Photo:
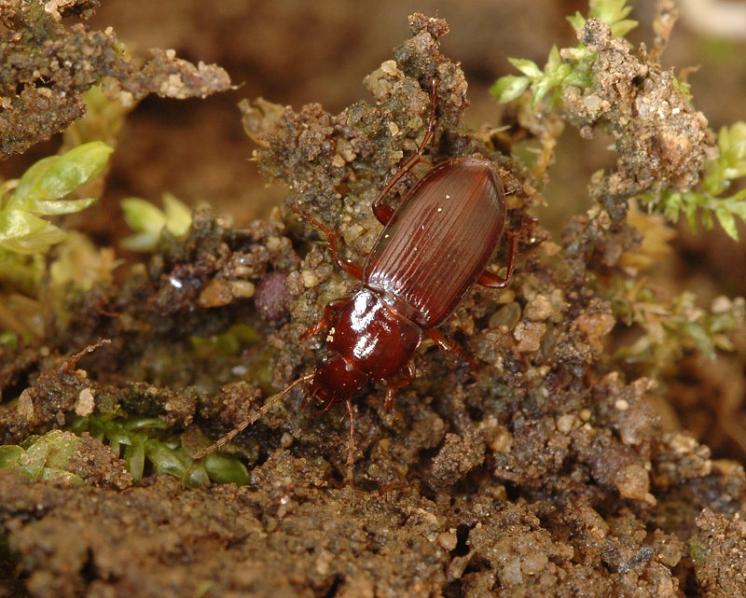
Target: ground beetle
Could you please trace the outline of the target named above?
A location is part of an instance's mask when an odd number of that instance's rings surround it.
[[[418,163],[433,136],[436,118],[436,92],[434,80],[431,84],[431,111],[427,130],[415,153],[386,184],[373,204],[373,212],[384,227],[363,267],[342,258],[339,251],[339,235],[329,227],[299,209],[295,210],[303,219],[324,233],[335,262],[352,277],[360,281],[360,286],[349,296],[335,300],[327,305],[320,321],[304,332],[301,339],[324,332],[329,355],[318,364],[313,372],[300,378],[264,404],[259,411],[203,453],[218,449],[262,416],[280,399],[299,383],[310,382],[309,396],[314,398],[324,411],[341,402],[345,402],[350,420],[350,450],[348,454],[348,477],[351,476],[354,432],[353,398],[375,381],[381,380],[387,383],[386,407],[391,407],[396,391],[414,378],[413,356],[424,337],[429,337],[443,349],[463,355],[460,349],[446,340],[437,328],[452,312],[465,294],[475,283],[494,288],[505,287],[512,275],[517,237],[510,233],[506,277],[502,278],[486,270],[495,254],[506,223],[506,209],[502,184],[488,161],[470,157],[450,159],[434,167],[404,196],[398,209],[394,210],[385,200],[399,180]]]

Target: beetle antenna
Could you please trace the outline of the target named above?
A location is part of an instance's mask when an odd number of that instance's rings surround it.
[[[356,446],[355,443],[355,411],[351,401],[347,399],[346,405],[349,421],[349,433],[347,450],[346,473],[346,480],[351,487],[354,487],[354,475],[355,453]]]
[[[233,429],[207,448],[196,451],[192,454],[192,458],[196,460],[204,457],[219,450],[248,427],[255,423],[263,417],[293,389],[298,385],[313,379],[313,372],[300,377],[287,386],[284,390],[268,398],[258,410],[243,421]]]

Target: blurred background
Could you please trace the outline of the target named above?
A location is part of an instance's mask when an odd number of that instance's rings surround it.
[[[218,63],[228,70],[238,90],[204,100],[179,101],[148,98],[127,121],[116,156],[109,194],[157,199],[165,189],[188,202],[205,200],[224,208],[241,223],[264,214],[281,198],[281,189],[266,189],[249,158],[253,148],[241,129],[236,103],[241,99],[260,96],[277,103],[295,106],[317,101],[333,113],[367,94],[361,83],[364,76],[390,57],[392,48],[408,36],[407,16],[415,10],[447,18],[452,31],[443,41],[444,52],[462,63],[470,85],[469,125],[499,122],[500,109],[486,91],[497,77],[511,71],[507,56],[528,57],[543,65],[551,45],[574,45],[574,35],[564,16],[588,9],[586,0],[365,0],[271,0],[103,0],[92,25],[101,29],[111,25],[132,51],[143,52],[152,47],[172,48],[188,60]],[[663,60],[667,66],[700,67],[690,78],[696,103],[715,128],[746,117],[746,0],[682,0],[682,16]],[[558,150],[543,221],[555,231],[571,216],[586,208],[585,186],[590,173],[614,162],[601,139],[595,144],[582,141],[569,127]],[[710,255],[707,266],[727,279],[733,278],[734,259],[746,273],[745,251],[720,234],[694,238],[682,231],[691,257]],[[633,43],[652,39],[651,23],[655,8],[655,0],[633,2],[640,26],[629,36]],[[729,293],[746,293],[746,284],[742,277],[724,284]]]
[[[294,105],[317,101],[332,113],[368,94],[362,85],[363,77],[392,55],[390,50],[408,36],[407,16],[415,11],[447,18],[452,31],[443,41],[444,52],[461,62],[470,85],[468,124],[498,123],[501,111],[486,91],[496,78],[511,71],[507,56],[528,57],[543,65],[551,45],[573,45],[575,36],[564,16],[588,10],[586,0],[358,0],[210,0],[103,0],[90,26],[102,29],[110,25],[133,52],[145,55],[149,47],[172,48],[185,59],[219,64],[229,72],[238,90],[203,100],[175,101],[149,97],[128,118],[116,156],[109,194],[137,195],[155,200],[166,189],[188,202],[203,200],[225,207],[241,222],[263,214],[279,195],[264,190],[249,159],[253,148],[241,129],[236,103],[243,98],[261,96],[276,103]],[[690,76],[696,105],[705,112],[715,128],[746,116],[743,99],[746,83],[746,0],[681,0],[682,16],[663,60],[668,67],[701,67]],[[577,206],[582,209],[588,173],[612,163],[613,157],[604,147],[583,142],[568,128],[551,177],[549,223],[555,229]],[[650,40],[655,0],[632,1],[640,26],[628,36],[633,42]],[[29,155],[26,159],[2,164],[2,175],[9,176],[20,173],[23,163],[37,156]],[[54,150],[54,142],[33,151],[38,157]]]
[[[187,201],[200,198],[226,205],[240,204],[235,216],[249,219],[267,208],[257,197],[253,165],[246,163],[252,149],[240,127],[236,105],[241,98],[261,96],[276,103],[296,105],[317,101],[333,113],[366,94],[361,82],[363,77],[391,55],[391,49],[408,36],[407,15],[415,11],[447,18],[452,31],[443,41],[444,52],[462,63],[470,85],[471,110],[467,114],[471,125],[498,121],[500,109],[486,91],[495,78],[511,70],[507,56],[529,57],[542,65],[552,44],[571,45],[575,37],[564,16],[588,9],[586,0],[362,0],[210,0],[103,0],[92,25],[100,29],[110,25],[133,51],[144,52],[151,47],[171,48],[190,61],[216,62],[227,69],[239,90],[203,101],[146,100],[128,121],[117,156],[123,191],[153,198],[167,188]],[[683,0],[683,14],[664,59],[667,66],[702,67],[691,76],[695,101],[716,127],[746,116],[743,99],[746,83],[746,0]],[[611,155],[585,143],[577,145],[573,131],[567,131],[568,150],[558,152],[554,188],[561,198],[562,213],[567,214],[565,190],[571,190],[570,197],[583,196],[588,173],[610,162]],[[629,36],[633,42],[650,40],[655,0],[639,0],[633,16],[642,24]],[[741,14],[741,29],[733,15]]]
[[[129,118],[121,137],[108,192],[112,198],[134,195],[157,200],[165,189],[191,204],[204,199],[233,215],[238,223],[263,215],[281,199],[282,189],[267,189],[250,160],[252,145],[243,133],[236,104],[243,98],[263,97],[277,103],[296,106],[317,101],[333,113],[367,94],[361,79],[391,56],[391,49],[409,35],[406,16],[415,11],[447,18],[452,32],[442,40],[445,53],[462,63],[470,86],[468,124],[499,123],[500,108],[486,91],[496,78],[511,71],[507,56],[528,57],[543,65],[551,45],[574,45],[574,34],[564,16],[588,10],[586,0],[314,0],[158,0],[103,0],[91,26],[101,28],[111,26],[133,51],[144,53],[151,47],[171,48],[188,60],[217,63],[227,69],[238,90],[203,100],[176,101],[147,98]],[[690,77],[695,102],[715,128],[746,117],[746,0],[681,0],[681,17],[663,61],[667,67],[695,67]],[[547,193],[548,205],[541,217],[546,226],[557,232],[570,216],[587,208],[586,185],[591,172],[614,163],[603,138],[589,144],[568,127],[560,144]],[[682,226],[679,242],[688,267],[702,267],[706,275],[701,283],[707,290],[711,273],[717,274],[724,293],[746,295],[746,251],[720,233],[692,236]],[[656,0],[632,2],[639,26],[629,37],[635,43],[652,39],[651,25]]]

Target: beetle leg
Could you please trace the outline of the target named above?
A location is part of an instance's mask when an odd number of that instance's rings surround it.
[[[504,278],[486,270],[479,276],[478,283],[481,285],[490,288],[504,288],[509,284],[513,274],[517,243],[517,237],[516,233],[507,233],[509,245],[508,256],[506,266],[506,275]]]
[[[317,418],[321,417],[331,410],[338,403],[335,401],[330,401],[323,404],[320,408],[313,404],[315,397],[309,395],[307,399],[305,395],[301,403],[301,408],[303,411],[305,416],[312,418]]]
[[[396,174],[389,179],[375,200],[372,207],[374,214],[381,224],[385,225],[389,222],[395,211],[385,200],[390,191],[409,170],[410,170],[421,160],[422,156],[418,148],[418,152],[411,156]],[[428,133],[426,133],[422,140],[427,139],[429,142]]]
[[[434,134],[436,122],[437,102],[436,80],[432,78],[430,89],[430,100],[431,106],[427,129],[420,142],[416,151],[404,164],[395,175],[388,180],[379,194],[374,201],[372,207],[374,214],[381,224],[386,225],[394,214],[394,210],[385,200],[390,191],[401,179],[406,174],[421,160],[425,148],[431,140]]]
[[[347,452],[347,460],[346,465],[347,469],[346,474],[347,482],[354,487],[355,438],[355,415],[354,408],[351,401],[347,399],[346,403],[346,407],[349,419],[349,434]]]
[[[413,361],[411,361],[404,367],[403,376],[394,380],[387,380],[387,388],[384,409],[388,411],[392,408],[397,390],[409,384],[415,377],[415,370]]]
[[[310,337],[322,332],[326,332],[330,327],[337,311],[345,304],[348,302],[348,298],[340,298],[331,301],[325,306],[322,317],[319,321],[309,327],[299,336],[299,340],[303,341]]]
[[[338,267],[346,272],[355,279],[362,280],[362,267],[342,257],[339,250],[339,244],[340,237],[338,233],[328,226],[312,216],[295,206],[290,207],[301,218],[309,224],[320,230],[326,238],[327,243],[332,256]]]
[[[456,343],[448,340],[438,329],[430,329],[425,331],[426,336],[435,342],[440,349],[467,363],[471,369],[475,369],[478,365],[471,356],[460,346]]]

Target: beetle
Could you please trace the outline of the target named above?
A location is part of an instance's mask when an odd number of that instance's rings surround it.
[[[350,449],[348,453],[348,478],[351,474],[355,424],[352,400],[374,381],[383,380],[387,386],[385,406],[392,406],[396,391],[415,378],[413,356],[424,338],[430,338],[442,349],[464,356],[463,352],[436,329],[451,314],[465,294],[476,283],[493,288],[505,288],[512,275],[516,250],[516,235],[508,232],[509,246],[505,278],[486,270],[494,257],[506,227],[506,206],[502,184],[489,162],[481,158],[467,157],[449,159],[432,168],[403,197],[397,210],[391,207],[386,199],[396,183],[419,162],[434,133],[437,106],[434,80],[431,84],[431,109],[427,129],[415,153],[385,185],[371,206],[375,216],[384,227],[363,265],[353,263],[341,257],[339,233],[300,209],[294,208],[301,218],[323,232],[336,265],[360,283],[350,295],[332,301],[325,307],[322,318],[301,335],[301,340],[324,332],[328,355],[318,363],[313,372],[303,376],[270,400],[254,415],[207,450],[218,449],[265,414],[273,404],[298,384],[309,382],[309,393],[325,411],[339,403],[345,403],[350,423]]]

